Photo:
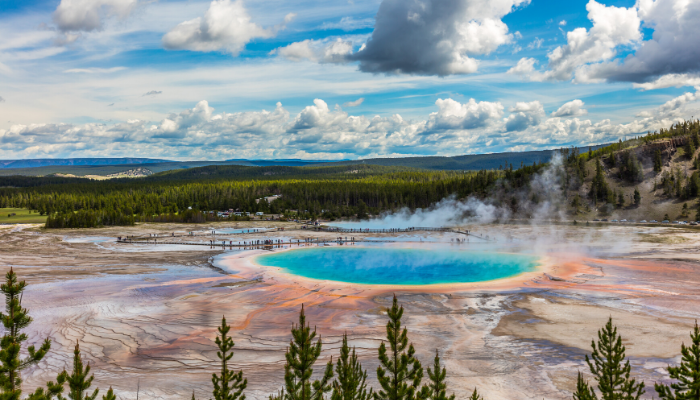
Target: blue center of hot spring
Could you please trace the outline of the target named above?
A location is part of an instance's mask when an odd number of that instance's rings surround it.
[[[524,272],[533,271],[537,265],[537,258],[533,256],[516,254],[472,252],[446,249],[429,250],[425,249],[344,247],[317,247],[293,250],[260,256],[255,260],[262,265],[281,268],[289,273],[315,279],[364,284],[409,285],[419,285],[478,282],[511,277]]]

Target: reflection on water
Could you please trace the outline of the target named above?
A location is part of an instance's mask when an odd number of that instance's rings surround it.
[[[417,285],[448,283],[480,282],[509,277],[533,270],[537,267],[537,258],[531,255],[463,251],[445,248],[437,250],[371,247],[316,247],[258,256],[255,260],[262,265],[281,268],[290,273],[315,279],[364,284]]]

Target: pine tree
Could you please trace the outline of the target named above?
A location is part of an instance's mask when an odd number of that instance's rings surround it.
[[[306,322],[303,304],[299,318],[299,324],[291,328],[292,338],[286,354],[285,377],[285,390],[280,395],[286,400],[321,400],[324,394],[331,390],[330,381],[333,377],[333,366],[332,359],[327,363],[322,379],[311,382],[314,364],[320,355],[322,348],[322,341],[319,337],[316,343],[312,343],[316,335],[316,329],[312,333],[309,326]]]
[[[473,392],[469,398],[468,400],[484,400],[483,396],[479,395],[476,388],[475,388]]]
[[[578,371],[577,386],[576,392],[573,395],[574,400],[597,400],[594,390],[588,385],[588,382],[583,379],[582,374]]]
[[[687,158],[692,160],[695,152],[696,148],[692,139],[693,138],[688,138],[688,140],[685,146],[684,150],[686,154],[685,154]]]
[[[380,365],[377,369],[377,377],[382,389],[374,393],[375,400],[404,400],[425,399],[429,394],[429,389],[425,387],[418,391],[423,375],[423,369],[420,362],[415,357],[415,349],[408,341],[406,328],[401,329],[401,318],[403,314],[403,307],[399,307],[396,296],[394,296],[392,306],[388,311],[389,321],[386,328],[387,337],[390,347],[389,354],[383,341],[379,349],[379,357]]]
[[[222,317],[221,325],[218,329],[219,336],[214,340],[218,348],[217,355],[221,362],[221,368],[220,377],[216,374],[212,374],[212,382],[214,387],[213,394],[215,400],[244,400],[246,396],[242,394],[247,385],[247,379],[244,380],[242,370],[237,373],[229,369],[228,363],[234,355],[233,348],[235,345],[232,338],[227,335],[231,327],[227,325],[225,317]]]
[[[110,387],[106,394],[102,396],[102,400],[116,400],[116,396],[113,391],[112,387]],[[194,391],[193,393],[193,400],[194,400]]]
[[[355,347],[351,352],[348,344],[346,332],[343,337],[343,341],[341,349],[341,353],[336,365],[335,369],[337,377],[333,384],[333,390],[331,400],[368,400],[372,398],[372,389],[367,390],[366,377],[367,379],[367,372],[363,370],[356,354]]]
[[[437,349],[435,355],[433,368],[428,367],[427,372],[430,381],[428,385],[430,392],[429,400],[454,400],[456,395],[447,396],[446,391],[446,385],[445,381],[446,375],[446,368],[441,368],[439,355]]]
[[[64,385],[67,379],[68,375],[65,370],[58,374],[56,383],[51,381],[47,382],[47,387],[45,391],[44,388],[37,388],[34,393],[30,394],[27,399],[30,400],[50,400],[54,398],[58,398],[60,400],[66,400],[61,395],[64,390]],[[116,400],[114,399],[105,399],[108,400]]]
[[[46,338],[38,350],[32,345],[27,348],[28,357],[21,359],[19,354],[22,342],[26,341],[29,337],[21,331],[28,326],[32,321],[27,309],[22,308],[21,304],[22,294],[27,285],[25,281],[18,282],[17,277],[12,268],[6,275],[6,282],[0,286],[0,291],[5,295],[5,312],[0,314],[0,318],[6,331],[0,342],[0,388],[2,392],[1,396],[2,400],[18,400],[21,395],[21,378],[20,371],[41,361],[50,348],[51,342]]]
[[[655,384],[655,389],[661,399],[676,400],[700,400],[700,330],[696,320],[694,329],[690,336],[692,345],[687,347],[682,343],[681,350],[682,358],[679,366],[675,367],[668,366],[668,370],[670,377],[676,381],[669,386],[661,384]]]
[[[83,364],[80,353],[79,345],[76,343],[74,352],[73,367],[71,374],[67,376],[66,382],[67,381],[69,390],[68,397],[71,400],[94,400],[99,392],[99,389],[95,389],[91,395],[86,392],[89,388],[94,380],[94,376],[90,376],[90,365],[83,366]]]
[[[635,187],[634,194],[634,202],[635,206],[639,206],[641,202],[641,196],[639,190],[636,188]]]
[[[654,166],[654,172],[658,173],[662,171],[663,166],[663,162],[662,158],[661,151],[657,149],[654,154],[654,160],[653,158]]]
[[[617,332],[617,328],[613,326],[611,317],[598,334],[598,344],[592,341],[593,352],[590,358],[587,354],[585,358],[592,373],[597,381],[602,400],[637,400],[645,393],[643,382],[637,383],[635,379],[630,378],[631,367],[628,360],[623,364],[625,357],[625,347],[622,343],[622,338]]]

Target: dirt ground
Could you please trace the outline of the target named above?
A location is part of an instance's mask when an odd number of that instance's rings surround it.
[[[232,326],[236,343],[234,363],[248,378],[247,398],[263,399],[283,386],[284,352],[290,338],[289,331],[303,302],[310,322],[324,339],[323,363],[338,353],[342,333],[348,333],[374,386],[378,347],[384,335],[385,311],[395,293],[405,309],[405,322],[419,358],[427,368],[437,348],[447,368],[449,389],[464,398],[475,386],[489,399],[570,399],[578,371],[586,371],[583,360],[597,331],[611,316],[623,337],[635,376],[646,381],[648,398],[653,394],[653,382],[666,380],[665,365],[678,362],[681,342],[688,342],[689,330],[700,315],[699,232],[679,228],[501,225],[463,227],[492,241],[471,237],[464,249],[533,252],[549,259],[546,269],[514,279],[481,284],[432,287],[374,287],[285,277],[272,271],[258,270],[248,262],[259,250],[225,250],[203,246],[117,244],[116,236],[155,235],[173,241],[209,240],[207,231],[224,228],[279,228],[282,223],[258,222],[199,225],[148,224],[133,227],[80,230],[45,230],[32,225],[0,226],[0,269],[12,267],[29,285],[23,300],[35,322],[28,328],[31,344],[49,336],[53,342],[51,352],[40,364],[24,372],[25,392],[53,378],[61,369],[69,367],[76,340],[96,373],[95,385],[103,389],[113,386],[122,400],[136,398],[136,394],[150,398],[181,399],[194,393],[198,399],[211,397],[211,373],[216,371],[215,329],[224,313]],[[286,230],[227,235],[232,242],[271,239],[334,238],[338,234],[295,230],[295,224],[285,223]],[[451,242],[455,234],[378,235],[352,234],[357,237],[401,238],[404,247],[423,241]],[[172,238],[172,233],[201,232],[199,237]]]

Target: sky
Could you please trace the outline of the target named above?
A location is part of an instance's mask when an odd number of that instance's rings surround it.
[[[299,0],[0,0],[0,159],[91,157],[145,157],[178,160],[274,159],[351,159],[435,155],[454,155],[535,150],[606,143],[647,133],[700,114],[700,0],[337,0],[333,1]]]

